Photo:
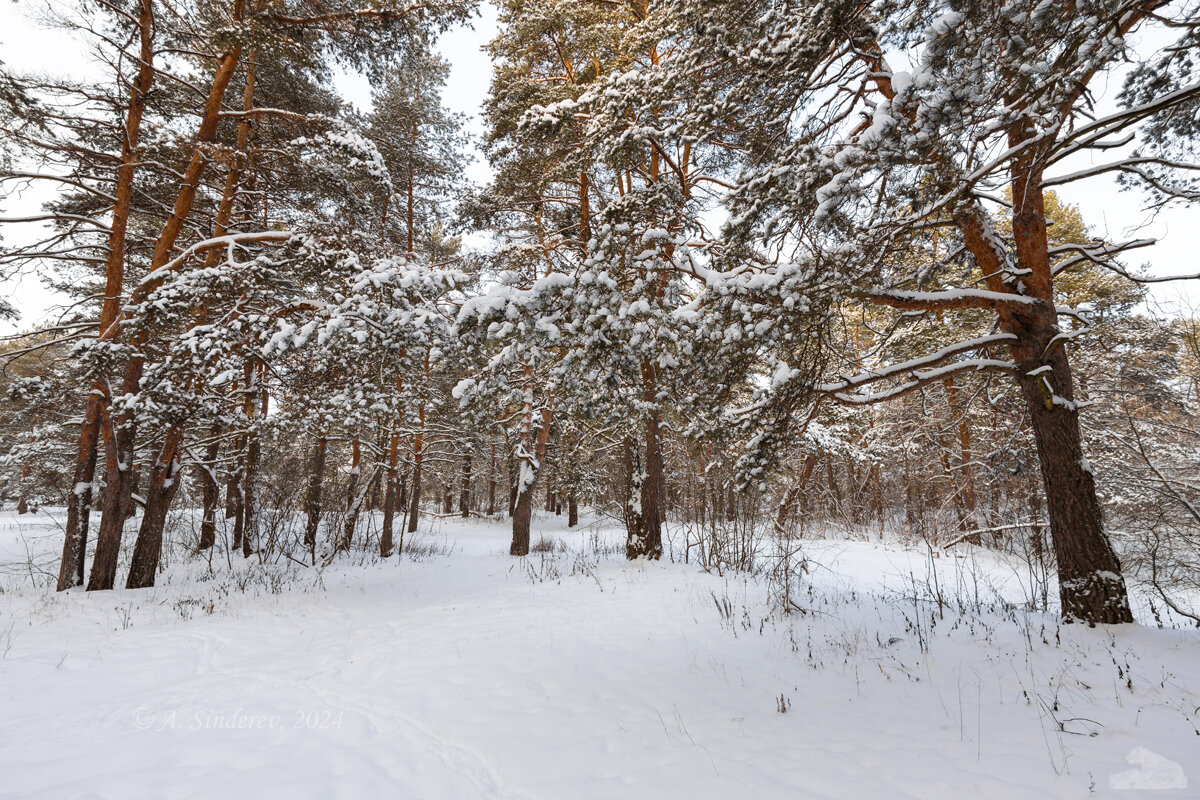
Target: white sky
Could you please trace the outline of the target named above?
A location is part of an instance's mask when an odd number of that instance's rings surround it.
[[[1196,209],[1172,208],[1152,218],[1143,210],[1142,197],[1134,192],[1118,192],[1114,178],[1101,176],[1082,183],[1056,189],[1065,200],[1078,206],[1095,235],[1114,240],[1133,238],[1158,238],[1158,244],[1129,254],[1131,265],[1149,264],[1154,275],[1200,273],[1200,216]],[[30,9],[42,4],[0,2],[0,60],[17,69],[67,75],[85,73],[93,69],[79,44],[61,31],[45,30],[27,18]],[[469,115],[469,130],[475,137],[483,133],[478,113],[491,79],[490,61],[481,48],[496,31],[496,9],[486,4],[471,28],[459,27],[443,37],[438,48],[452,65],[445,96],[446,106]],[[24,314],[18,324],[0,320],[0,334],[29,329],[51,316],[58,299],[43,287],[37,276],[25,275],[0,282],[0,293]],[[1200,288],[1195,281],[1155,285],[1152,289],[1152,300],[1164,310],[1174,310],[1182,303],[1200,305]],[[337,83],[347,100],[361,107],[370,107],[369,84],[359,75],[341,75]],[[17,203],[10,199],[0,210],[0,216],[15,216],[35,213],[48,197],[46,191],[28,190]],[[1118,75],[1098,97],[1099,112],[1113,109],[1121,81]],[[479,154],[466,173],[469,179],[478,183],[486,182],[491,172]],[[1099,158],[1113,158],[1113,154],[1084,155],[1056,173],[1081,169]],[[0,247],[15,243],[31,235],[5,225]],[[1161,44],[1156,41],[1145,41],[1142,49]]]

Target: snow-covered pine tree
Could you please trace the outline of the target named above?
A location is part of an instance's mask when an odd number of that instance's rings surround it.
[[[1105,534],[1095,484],[1081,441],[1074,380],[1066,351],[1083,330],[1063,330],[1059,319],[1077,312],[1055,306],[1055,279],[1074,265],[1090,261],[1122,272],[1116,258],[1145,240],[1073,246],[1062,264],[1047,235],[1046,188],[1114,171],[1146,175],[1139,156],[1077,171],[1067,159],[1074,154],[1103,151],[1144,123],[1174,119],[1200,95],[1200,86],[1143,81],[1137,101],[1118,113],[1096,118],[1089,92],[1128,57],[1127,35],[1160,19],[1179,24],[1186,48],[1192,34],[1187,6],[1109,0],[1064,6],[1019,2],[995,4],[919,3],[765,3],[734,18],[702,0],[679,0],[674,15],[693,55],[679,60],[692,73],[705,58],[720,82],[718,110],[743,114],[754,158],[737,186],[729,232],[731,240],[790,255],[772,263],[773,283],[789,275],[865,304],[927,315],[986,312],[974,335],[916,358],[812,383],[805,371],[778,380],[777,398],[794,385],[842,403],[873,404],[955,377],[989,371],[1009,374],[1018,384],[1032,424],[1048,504],[1064,618],[1096,622],[1128,622],[1130,615],[1119,563]],[[960,268],[915,271],[895,254],[916,244],[931,248],[936,233],[943,243],[934,265]],[[1004,189],[1012,191],[1012,235],[999,234],[995,209]],[[700,114],[687,121],[699,133],[712,123],[711,115]],[[1155,170],[1189,166],[1152,158]],[[892,66],[906,58],[914,64],[910,71]]]

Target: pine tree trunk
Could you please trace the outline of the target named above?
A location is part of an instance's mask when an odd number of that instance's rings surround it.
[[[496,457],[496,450],[494,437],[490,440],[489,459],[489,468],[487,486],[487,514],[492,517],[495,513],[496,495],[496,479],[495,475]]]
[[[1031,416],[1041,469],[1058,572],[1063,620],[1077,620],[1092,623],[1118,623],[1133,622],[1119,561],[1104,531],[1102,514],[1092,473],[1083,451],[1077,411],[1073,405],[1071,375],[1065,351],[1059,347],[1054,349],[1045,360],[1051,371],[1030,376],[1040,368],[1033,363],[1019,365],[1018,379]]]
[[[1042,300],[1033,308],[1000,313],[1004,329],[1018,337],[1012,349],[1017,379],[1030,414],[1041,468],[1058,571],[1062,617],[1065,621],[1080,620],[1090,624],[1133,622],[1120,563],[1104,531],[1102,513],[1091,469],[1084,455],[1072,377],[1064,342],[1056,338],[1059,333],[1049,252],[1045,203],[1042,191],[1042,159],[1045,154],[1036,147],[1027,147],[1012,161],[1013,234],[1018,266],[1029,272],[1022,279],[1028,294]],[[1025,144],[1033,134],[1027,121],[1010,129],[1010,146]]]
[[[412,482],[409,501],[407,533],[414,533],[418,530],[422,487],[422,467],[420,456],[414,452],[414,464]]]
[[[399,423],[395,422],[388,443],[388,457],[386,475],[386,488],[383,503],[383,518],[380,542],[380,553],[382,558],[387,558],[392,555],[394,538],[394,518],[397,505],[403,506],[402,500],[398,503],[398,478],[399,446],[400,442]]]
[[[413,437],[413,448],[414,464],[407,533],[415,533],[418,527],[422,489],[422,468],[424,453],[424,442],[426,422],[426,404],[423,400],[418,407],[418,431]],[[414,223],[412,201],[410,196],[408,215],[409,252],[412,252]],[[424,386],[428,387],[430,371],[430,358],[427,350],[424,361]],[[412,173],[410,164],[410,191],[412,183]],[[413,133],[414,143],[416,138],[416,129],[414,125]]]
[[[392,475],[387,478],[383,506],[383,517],[380,541],[380,554],[383,559],[391,556],[394,548],[394,526],[396,491],[396,478]]]
[[[252,424],[251,428],[247,435],[247,448],[242,497],[242,533],[241,542],[243,557],[248,558],[253,554],[257,528],[257,511],[255,485],[261,449],[259,434]],[[268,409],[268,396],[265,390],[260,388],[266,365],[261,364],[256,368],[247,364],[247,375],[252,376],[252,369],[257,375],[252,382],[248,379],[248,391],[246,397],[246,409],[248,421],[253,419],[256,412],[264,419]]]
[[[576,493],[573,489],[568,496],[568,528],[577,526],[579,521],[578,512],[578,505]]]
[[[534,372],[532,366],[527,365],[524,369],[525,384],[517,458],[518,473],[516,477],[512,519],[512,536],[509,555],[521,557],[528,555],[530,546],[530,531],[534,486],[539,468],[533,443],[533,419],[534,403],[533,384]]]
[[[79,449],[74,471],[72,488],[68,495],[67,518],[62,558],[56,589],[60,591],[83,584],[89,524],[93,500],[93,484],[97,462],[102,406],[106,401],[95,386],[88,398],[81,428]]]
[[[166,519],[170,503],[178,489],[181,473],[179,446],[182,439],[182,430],[173,424],[168,430],[166,438],[154,462],[150,465],[145,508],[136,541],[126,587],[130,589],[153,587],[158,568]]]
[[[777,510],[773,528],[776,535],[785,534],[790,519],[795,515],[797,504],[801,494],[810,480],[817,462],[817,457],[810,453],[806,458],[799,477],[787,490]]]
[[[955,417],[959,452],[959,462],[958,466],[961,488],[961,505],[964,530],[973,532],[978,528],[976,495],[972,461],[972,450],[970,428],[968,419],[959,397],[959,390],[952,376],[943,380],[951,413]],[[980,545],[982,541],[978,532],[965,537],[970,544]]]
[[[530,549],[530,534],[533,498],[532,490],[516,491],[515,503],[512,518],[512,538],[510,546],[510,556],[527,556]]]
[[[234,524],[231,547],[233,551],[239,551],[242,547],[243,534],[245,529],[244,479],[246,472],[246,459],[248,447],[248,439],[246,435],[240,435],[236,441],[237,456],[234,465],[231,470],[227,488],[227,514],[232,505]]]
[[[359,515],[360,501],[358,494],[358,485],[360,481],[361,467],[361,447],[360,442],[356,437],[352,442],[352,462],[350,476],[347,489],[347,506],[343,532],[337,548],[340,551],[347,551],[351,546]]]
[[[154,20],[151,0],[138,0],[139,70],[131,86],[122,140],[120,166],[117,172],[106,262],[105,293],[99,320],[99,329],[102,335],[112,327],[119,314],[123,292],[126,240],[135,173],[140,157],[137,151],[146,98],[154,79]],[[83,583],[87,540],[102,418],[102,407],[108,403],[107,386],[102,382],[94,385],[87,399],[71,490],[68,495],[66,531],[57,587],[60,591]]]
[[[215,475],[216,463],[220,450],[220,428],[214,424],[211,434],[212,440],[205,451],[205,462],[200,465],[200,476],[202,487],[203,508],[198,551],[210,550],[215,545],[216,515],[220,492],[218,483]]]
[[[312,563],[316,563],[315,555],[317,536],[322,510],[322,500],[323,480],[328,441],[325,437],[319,435],[314,446],[309,472],[305,503],[306,524],[304,536],[304,544]]]
[[[235,460],[235,464],[227,470],[225,478],[225,494],[224,515],[227,520],[234,519],[238,516],[240,507],[239,500],[240,495],[239,470],[238,461]],[[235,439],[234,447],[239,450],[240,446]]]
[[[660,490],[663,484],[658,411],[652,411],[644,422],[644,467],[633,483],[638,495],[636,502],[640,502],[640,512],[630,517],[632,524],[627,530],[627,541],[626,554],[628,559],[642,558],[659,559],[663,553],[660,502]]]
[[[548,405],[542,412],[542,422],[535,437],[533,433],[533,391],[532,387],[533,371],[532,366],[525,366],[526,385],[520,443],[521,457],[518,462],[520,471],[517,480],[513,517],[512,542],[510,546],[510,556],[528,556],[530,545],[530,531],[534,496],[537,480],[543,461],[549,436],[553,413]]]
[[[142,476],[142,472],[138,465],[135,463],[132,469],[132,474],[130,487],[131,501],[128,505],[126,515],[126,519],[132,519],[136,517],[139,496],[139,488]]]
[[[399,477],[398,490],[398,496],[396,500],[396,510],[400,512],[401,516],[401,527],[402,529],[406,520],[406,515],[408,507],[408,489],[409,475],[407,470]]]
[[[625,485],[625,501],[623,505],[623,515],[627,534],[626,557],[631,560],[641,557],[644,553],[647,536],[645,522],[642,515],[645,506],[641,496],[645,481],[640,455],[632,436],[626,436],[623,443],[623,466]]]
[[[124,522],[130,506],[133,483],[135,420],[132,413],[123,413],[115,420],[109,411],[103,421],[106,447],[106,492],[92,570],[87,590],[111,589],[114,584]],[[148,269],[153,272],[166,264],[173,255],[176,241],[190,213],[209,159],[204,146],[214,140],[220,118],[222,99],[240,61],[242,44],[236,43],[219,55],[190,161],[182,176],[173,208],[156,241]],[[145,357],[135,353],[125,366],[120,393],[125,396],[135,396],[139,390]],[[131,299],[139,299],[154,288],[154,282],[142,282]],[[102,341],[110,341],[119,334],[116,323],[100,333]],[[130,342],[135,352],[145,343],[146,332],[140,332]],[[235,24],[241,21],[243,8],[239,5],[234,16]]]
[[[381,509],[383,504],[383,495],[386,471],[376,469],[372,471],[371,484],[367,506],[368,513]],[[385,452],[388,446],[389,438],[385,433],[378,441],[378,452]]]
[[[114,585],[123,529],[126,522],[133,489],[134,472],[132,468],[134,452],[134,433],[131,425],[123,426],[114,431],[111,426],[114,422],[106,409],[103,423],[105,432],[106,478],[103,508],[92,567],[87,586],[88,591],[112,589]]]
[[[470,493],[472,465],[473,460],[471,451],[469,449],[463,458],[461,470],[461,479],[459,503],[459,508],[462,518],[467,519],[470,515]]]
[[[508,468],[509,487],[508,498],[508,515],[511,519],[515,514],[517,498],[517,483],[519,472],[515,468],[514,460],[510,458]]]

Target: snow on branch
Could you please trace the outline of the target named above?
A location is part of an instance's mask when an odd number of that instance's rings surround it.
[[[961,354],[997,344],[1016,341],[1018,337],[1010,333],[996,333],[947,346],[927,355],[874,369],[869,369],[852,376],[844,376],[842,380],[815,386],[817,392],[834,395],[837,399],[849,402],[876,402],[853,399],[847,400],[843,395],[846,391],[887,379],[912,374],[922,383],[945,376],[934,368],[949,359]],[[963,369],[1000,368],[1010,372],[1014,367],[1010,362],[987,359],[974,359],[950,365],[950,373]],[[879,398],[896,396],[891,393],[880,393]]]
[[[870,404],[892,400],[930,383],[943,380],[961,372],[968,371],[994,370],[1008,372],[1012,372],[1015,366],[1010,362],[992,359],[972,359],[945,365],[934,369],[914,371],[910,380],[880,392],[834,392],[833,397],[843,403],[858,405]]]
[[[192,245],[175,258],[144,276],[136,288],[143,292],[150,291],[162,281],[167,274],[183,265],[191,258],[200,253],[224,247],[228,250],[230,260],[235,247],[253,243],[268,242],[287,242],[292,236],[291,231],[266,231],[253,233],[237,233],[203,240]]]
[[[924,292],[878,289],[874,289],[862,293],[863,297],[875,303],[905,310],[930,311],[947,310],[962,308],[976,308],[995,309],[1005,306],[1032,306],[1042,301],[1036,298],[1009,293],[986,290],[958,289],[935,292]]]

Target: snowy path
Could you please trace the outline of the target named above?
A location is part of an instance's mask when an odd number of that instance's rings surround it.
[[[26,588],[0,598],[0,797],[208,798],[638,798],[1016,798],[1130,795],[1108,789],[1108,776],[1130,769],[1125,756],[1139,746],[1179,764],[1193,788],[1158,791],[1153,796],[1200,796],[1200,638],[1193,632],[1133,628],[1118,634],[1063,627],[1038,614],[923,623],[884,587],[923,565],[919,556],[871,545],[816,543],[812,615],[770,616],[761,585],[676,564],[628,565],[618,558],[532,557],[528,568],[509,559],[502,525],[445,523],[432,534],[456,545],[454,554],[365,566],[341,565],[325,570],[321,589],[309,574],[280,590],[240,593],[179,567],[170,584],[149,591],[59,595]],[[21,522],[36,551],[58,547],[56,529]],[[540,527],[582,547],[586,536],[548,519]],[[15,559],[24,549],[9,539],[0,554]],[[850,578],[879,592],[848,594]],[[0,512],[5,535],[17,530],[9,512]],[[729,602],[729,618],[718,612],[716,599]]]

